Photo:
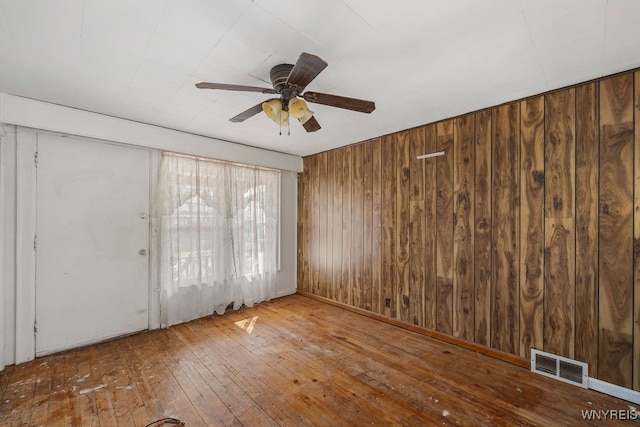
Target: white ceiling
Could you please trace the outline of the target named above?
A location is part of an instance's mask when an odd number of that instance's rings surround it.
[[[307,155],[360,141],[640,66],[640,1],[636,0],[321,0],[0,0],[0,92],[13,94],[197,134],[298,155]],[[292,123],[290,136],[278,134],[278,127],[261,113],[243,123],[231,123],[227,119],[271,96],[263,94],[195,89],[194,84],[201,81],[270,87],[269,69],[278,63],[294,63],[302,51],[320,56],[330,64],[306,89],[375,101],[376,111],[365,114],[314,104],[310,105],[323,129],[309,134],[297,123]]]

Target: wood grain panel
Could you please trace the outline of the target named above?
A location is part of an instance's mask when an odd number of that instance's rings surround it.
[[[545,320],[544,331],[544,350],[551,353],[570,358],[574,358],[574,343],[575,289],[573,283],[575,275],[575,258],[574,247],[575,243],[574,220],[570,218],[546,218],[545,223],[545,271],[546,285],[544,293]]]
[[[303,172],[298,175],[298,215],[297,224],[298,222],[297,249],[298,254],[297,261],[297,289],[309,291],[309,277],[308,270],[309,266],[308,253],[308,246],[310,241],[309,230],[310,226],[309,203],[309,157],[303,160]]]
[[[632,387],[633,345],[632,341],[633,265],[633,76],[627,74],[605,80],[600,82],[600,178],[599,201],[599,349],[598,378],[628,388]]]
[[[532,346],[589,362],[591,376],[628,387],[639,388],[640,375],[640,71],[630,72],[401,132],[304,159],[305,171],[300,175],[298,209],[298,289],[378,313],[388,318],[430,328],[440,335],[462,338],[519,357],[528,357]],[[447,156],[419,161],[415,156],[445,148]]]
[[[634,224],[634,308],[633,330],[634,332],[633,341],[634,345],[633,350],[633,389],[640,392],[640,71],[634,72],[634,121],[635,127],[634,150],[634,216],[633,220]]]
[[[351,304],[362,309],[363,303],[362,298],[364,282],[363,271],[363,258],[364,226],[363,222],[364,214],[363,156],[364,148],[364,144],[357,144],[352,147],[352,179],[351,184],[352,190],[351,201],[352,205],[351,210],[351,234],[352,239],[351,250]]]
[[[304,190],[303,177],[302,179],[303,173],[299,173],[297,181],[297,211],[299,214],[297,219],[296,238],[297,257],[296,262],[296,290],[303,290],[304,275],[303,270],[303,248],[304,230],[303,221],[306,221],[309,217],[304,215],[304,200],[303,196]],[[304,169],[304,159],[303,161],[303,171]]]
[[[372,231],[373,235],[372,242],[372,252],[371,256],[372,262],[372,305],[371,310],[377,313],[382,313],[383,302],[382,293],[382,217],[382,139],[379,138],[373,141],[372,158],[372,203],[373,207],[372,214]]]
[[[352,201],[351,194],[352,170],[352,148],[351,146],[340,149],[342,163],[341,184],[343,192],[342,197],[342,208],[343,212],[342,221],[342,231],[343,235],[342,239],[343,247],[342,253],[343,257],[342,266],[342,278],[338,301],[351,305],[351,277],[352,273],[351,269],[352,257],[352,227],[351,223]]]
[[[309,259],[312,267],[310,268],[311,278],[311,283],[310,287],[313,294],[319,294],[320,256],[319,258],[320,236],[320,222],[319,218],[320,214],[320,177],[319,156],[314,156],[310,161],[310,191],[311,207],[312,241],[309,249],[310,255]]]
[[[342,198],[343,194],[342,179],[342,162],[341,160],[342,154],[340,150],[333,150],[332,152],[330,173],[333,184],[333,189],[330,198],[333,204],[332,215],[332,242],[329,251],[332,257],[332,288],[329,294],[332,299],[338,299],[342,285],[342,279],[343,259],[342,255],[343,245],[342,214]]]
[[[490,109],[476,113],[475,124],[475,195],[474,264],[475,293],[474,298],[475,326],[475,342],[489,347],[491,340],[491,315],[492,261],[492,113]]]
[[[519,195],[520,161],[519,144],[520,124],[519,103],[514,103],[493,108],[493,174],[492,178],[493,198],[493,230],[492,238],[494,249],[492,259],[492,317],[491,321],[492,331],[491,347],[514,354],[518,351],[519,324],[519,300],[518,296],[519,278],[519,240],[520,204]]]
[[[592,83],[576,87],[576,222],[575,226],[576,240],[576,269],[575,284],[577,304],[576,308],[575,327],[576,335],[582,338],[575,340],[575,359],[589,363],[589,375],[593,377],[597,376],[598,366],[598,264],[598,200],[599,161],[598,138],[598,84]]]
[[[363,261],[361,291],[361,303],[360,307],[367,310],[371,310],[372,304],[372,264],[373,242],[373,144],[371,143],[362,144],[363,155],[362,165],[363,207]]]
[[[409,239],[410,261],[410,281],[409,286],[410,296],[409,319],[415,325],[424,326],[425,264],[425,198],[424,194],[425,180],[425,161],[416,157],[425,153],[425,132],[424,127],[411,129],[409,137],[410,169],[410,234]]]
[[[474,233],[475,176],[474,172],[475,158],[474,154],[475,126],[475,115],[467,115],[455,119],[454,140],[454,156],[455,161],[453,166],[454,184],[454,192],[453,196],[454,204],[453,257],[454,261],[453,284],[453,335],[470,341],[474,341],[474,249]]]
[[[410,321],[410,269],[409,264],[410,250],[409,246],[410,224],[410,210],[409,195],[410,191],[409,150],[409,131],[405,131],[397,134],[396,141],[396,168],[397,172],[396,179],[396,254],[397,300],[397,307],[396,318],[405,321]]]
[[[575,213],[574,209],[575,173],[575,89],[571,88],[545,95],[545,195],[546,199],[545,210],[545,275],[544,350],[569,358],[574,358],[575,277]]]
[[[544,284],[543,279],[544,241],[544,208],[545,166],[544,97],[540,96],[520,102],[521,114],[521,224],[520,245],[522,255],[520,263],[521,274],[520,279],[520,322],[519,353],[521,357],[530,358],[530,348],[543,349],[543,320],[544,316],[543,297]]]
[[[396,152],[395,144],[396,140],[396,135],[383,136],[382,149],[382,201],[383,256],[382,273],[382,291],[381,295],[383,304],[383,315],[390,317],[395,317],[396,311],[396,265],[395,261],[396,251]]]
[[[545,207],[545,218],[574,218],[574,186],[575,156],[575,89],[571,88],[545,95],[545,135],[546,139],[545,150],[545,196],[546,200]]]
[[[333,294],[334,285],[333,264],[333,221],[334,217],[333,213],[335,206],[335,200],[332,196],[334,192],[334,151],[329,151],[324,153],[326,156],[326,162],[327,164],[325,181],[326,203],[326,239],[324,243],[324,252],[326,257],[325,268],[325,279],[326,283],[324,287],[324,292],[325,296],[330,298]]]
[[[435,161],[431,160],[423,163],[425,174],[424,194],[425,204],[424,227],[425,232],[424,249],[425,276],[424,281],[424,326],[430,329],[436,330],[437,316],[437,211],[437,166]],[[424,127],[425,148],[425,153],[429,153],[437,151],[437,142],[436,125],[429,125]]]
[[[318,173],[319,202],[318,207],[319,231],[318,265],[319,269],[318,280],[318,294],[322,296],[327,296],[327,286],[330,282],[331,274],[328,270],[327,254],[328,250],[327,225],[328,205],[328,195],[329,191],[328,186],[329,181],[328,176],[328,152],[319,153],[318,159],[319,175]]]
[[[437,197],[436,201],[437,233],[437,319],[436,330],[452,335],[453,321],[453,167],[455,154],[453,149],[454,139],[454,120],[448,120],[437,123],[437,151],[444,151],[446,155],[435,158],[437,171]]]

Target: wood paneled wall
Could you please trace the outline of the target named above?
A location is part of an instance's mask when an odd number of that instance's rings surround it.
[[[389,135],[304,158],[304,172],[299,176],[298,289],[527,358],[532,347],[589,363],[590,376],[640,391],[640,71],[630,72]],[[416,155],[443,150],[447,155],[418,161]]]

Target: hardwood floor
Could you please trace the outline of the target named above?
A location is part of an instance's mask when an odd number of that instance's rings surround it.
[[[630,410],[628,402],[540,376],[520,367],[335,307],[300,296],[289,296],[221,316],[205,318],[166,329],[146,332],[104,343],[40,358],[28,363],[7,367],[0,375],[0,426],[42,425],[61,426],[142,426],[164,417],[176,417],[190,426],[243,425],[247,426],[354,425],[583,425],[582,410]],[[595,425],[615,424],[634,425],[639,421],[594,421]]]

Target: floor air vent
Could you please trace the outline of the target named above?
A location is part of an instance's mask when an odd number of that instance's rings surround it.
[[[588,388],[588,366],[586,363],[577,361],[548,353],[535,349],[531,349],[531,371],[565,382],[579,386],[584,388]]]

